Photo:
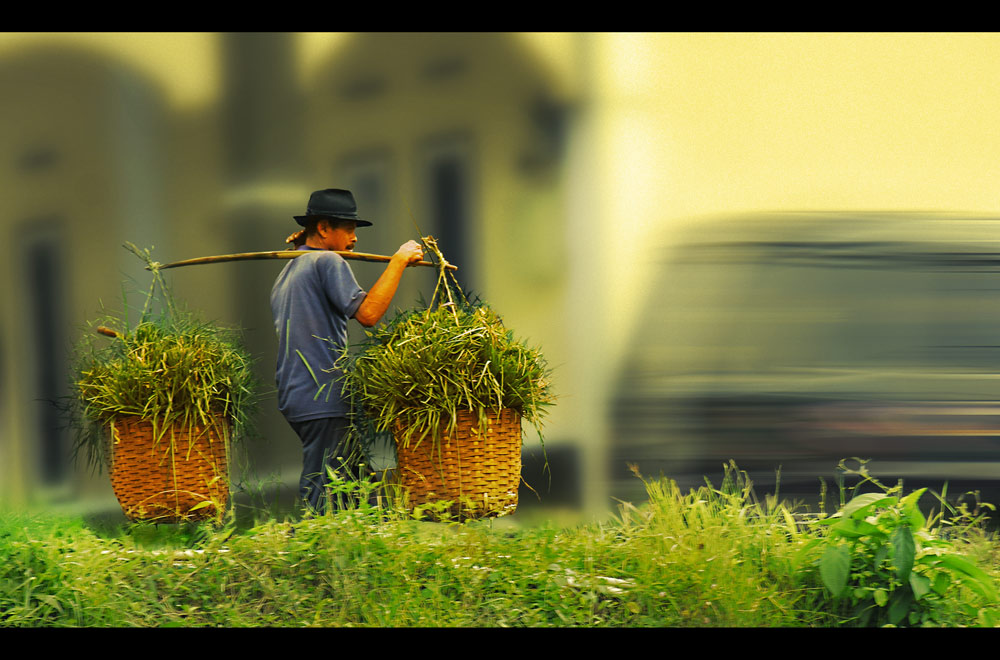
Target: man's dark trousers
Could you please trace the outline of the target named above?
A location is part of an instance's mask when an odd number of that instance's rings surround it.
[[[345,479],[358,480],[358,466],[347,462],[349,449],[346,445],[345,437],[349,428],[348,419],[341,417],[332,417],[289,423],[303,443],[303,469],[299,487],[300,496],[316,513],[324,513],[326,505],[326,495],[324,486],[328,483],[328,468],[332,468]]]

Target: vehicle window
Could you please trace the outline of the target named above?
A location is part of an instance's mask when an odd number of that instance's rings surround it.
[[[787,368],[886,367],[923,367],[946,370],[1000,372],[1000,272],[962,265],[961,260],[938,266],[925,260],[868,259],[864,260],[808,258],[802,259],[776,258],[773,251],[730,251],[688,254],[666,270],[662,288],[669,295],[644,329],[643,355],[636,367],[698,373],[771,370]]]

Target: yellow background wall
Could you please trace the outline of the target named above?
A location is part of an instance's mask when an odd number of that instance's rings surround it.
[[[618,243],[642,249],[650,237],[677,221],[702,215],[777,209],[906,209],[996,212],[1000,207],[1000,34],[757,33],[732,34],[598,34],[595,61],[597,136],[603,195],[604,230]],[[633,290],[646,271],[625,261],[615,271],[615,289],[631,292],[623,314],[626,319],[646,292]],[[612,327],[617,344],[627,336],[626,327]]]

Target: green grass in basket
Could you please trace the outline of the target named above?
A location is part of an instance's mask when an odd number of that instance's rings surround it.
[[[499,314],[481,301],[469,302],[459,289],[453,292],[442,266],[434,296],[428,307],[404,311],[367,334],[367,338],[354,354],[344,353],[345,390],[352,398],[355,409],[361,409],[373,421],[376,432],[392,432],[398,422],[405,428],[404,442],[453,431],[459,410],[475,412],[483,426],[490,412],[513,407],[541,433],[542,419],[554,399],[550,390],[547,364],[539,350],[526,345],[505,327]],[[445,263],[432,238],[426,237],[425,244]]]
[[[256,385],[250,356],[243,347],[237,330],[200,320],[195,314],[178,308],[155,267],[154,279],[135,327],[129,327],[128,319],[108,314],[98,323],[118,332],[118,338],[108,338],[89,331],[78,346],[74,375],[74,421],[77,432],[77,452],[85,451],[91,464],[98,468],[104,464],[107,425],[114,419],[123,416],[137,416],[153,420],[159,437],[171,424],[208,425],[217,414],[231,422],[230,438],[237,439],[246,434],[255,398]]]

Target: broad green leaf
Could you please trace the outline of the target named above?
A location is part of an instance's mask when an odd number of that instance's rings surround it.
[[[916,506],[919,500],[926,491],[926,487],[917,490],[902,498],[900,502],[904,509],[909,507]]]
[[[888,554],[889,550],[889,545],[885,544],[881,544],[875,554],[874,559],[874,566],[879,567],[886,558]]]
[[[992,590],[990,586],[978,580],[963,574],[959,574],[958,577],[963,584],[980,596],[986,599],[995,600],[996,598],[996,592]]]
[[[878,504],[887,503],[896,504],[897,498],[879,493],[867,493],[856,497],[846,504],[842,510],[842,514],[845,518],[860,513],[862,518],[868,509]]]
[[[873,594],[875,602],[879,607],[883,607],[887,604],[888,600],[888,593],[883,589],[876,589]]]
[[[864,536],[877,536],[884,537],[885,535],[878,527],[865,521],[852,518],[845,518],[830,528],[831,533],[851,538],[858,538]]]
[[[893,565],[900,581],[905,582],[908,580],[914,561],[915,551],[915,545],[911,530],[906,526],[900,526],[892,534],[891,539],[891,543],[894,550]]]
[[[997,615],[993,610],[981,609],[978,615],[978,619],[981,625],[985,627],[995,627],[1000,624],[998,620]]]
[[[893,594],[889,605],[888,616],[889,622],[895,625],[899,624],[907,615],[910,610],[913,603],[913,599],[912,595],[908,590],[902,589],[897,589]]]
[[[944,595],[946,592],[952,581],[950,575],[945,572],[937,572],[933,580],[932,587],[934,591],[940,595]]]
[[[927,522],[925,517],[918,507],[914,507],[911,511],[907,513],[907,519],[911,528],[915,531],[925,530],[927,526]]]
[[[908,495],[901,500],[901,504],[905,515],[912,529],[917,530],[923,529],[926,524],[926,520],[918,506],[918,502],[922,495],[926,492],[927,488],[922,488]]]
[[[986,596],[993,599],[997,599],[997,595],[995,587],[990,577],[981,569],[965,558],[955,555],[942,555],[940,558],[942,564],[971,578],[982,586]]]
[[[909,583],[915,598],[917,601],[930,592],[931,579],[913,572],[911,572],[909,576]]]
[[[845,545],[829,546],[823,553],[820,563],[820,571],[823,582],[832,595],[836,597],[842,594],[847,585],[850,566],[850,554],[848,549]]]

